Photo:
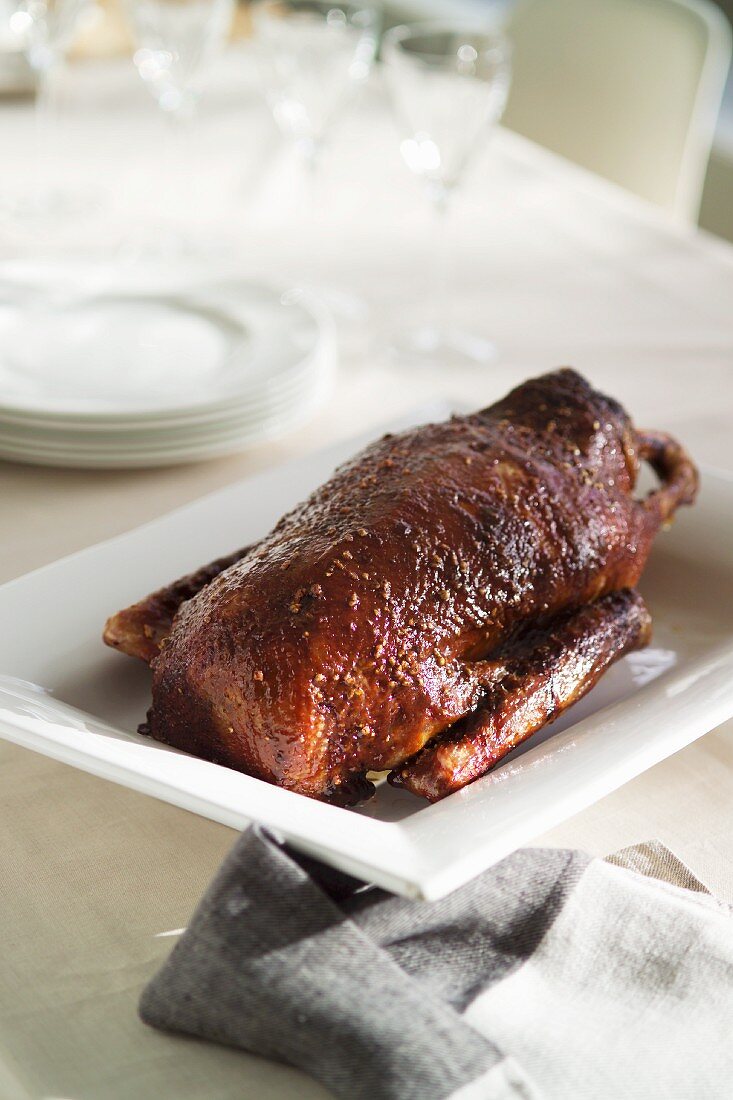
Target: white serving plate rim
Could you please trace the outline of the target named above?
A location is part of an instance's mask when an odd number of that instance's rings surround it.
[[[68,727],[58,727],[53,740],[39,726],[16,717],[9,721],[0,710],[0,733],[7,740],[99,776],[239,829],[256,820],[304,852],[396,893],[431,900],[439,899],[556,823],[588,806],[715,727],[733,713],[730,695],[713,708],[701,708],[698,697],[723,684],[729,686],[733,663],[733,642],[685,667],[686,676],[695,675],[699,687],[687,704],[693,710],[694,731],[686,724],[672,750],[667,737],[638,739],[636,749],[616,758],[611,777],[608,771],[598,775],[596,786],[569,796],[570,809],[560,812],[554,802],[522,832],[507,830],[506,844],[494,842],[489,865],[475,846],[476,830],[463,831],[461,818],[473,819],[454,804],[462,794],[473,794],[502,773],[498,771],[453,796],[452,826],[462,837],[470,836],[472,845],[446,862],[430,859],[420,841],[432,819],[444,815],[447,801],[427,806],[417,814],[398,822],[381,821],[265,784],[251,777],[151,742],[142,745],[135,769],[128,764],[129,741],[122,741],[127,751],[116,753],[117,735],[96,745],[93,754],[85,750],[77,734],[58,732]],[[560,738],[569,749],[589,735],[599,738],[634,716],[637,728],[665,681],[679,679],[672,672],[639,689],[639,694],[603,709],[553,738],[551,755],[543,744],[530,749],[521,759],[520,768],[526,774],[539,763],[558,766],[563,747]],[[209,773],[219,788],[215,813],[211,813],[212,799],[194,795],[185,781],[192,773],[196,779],[203,772]],[[161,753],[174,774],[162,781],[148,765]],[[244,804],[250,809],[246,815],[238,807]],[[563,755],[562,766],[568,765],[567,755]],[[0,676],[0,701],[4,693]]]

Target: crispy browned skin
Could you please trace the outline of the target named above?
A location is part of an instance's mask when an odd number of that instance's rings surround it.
[[[253,547],[248,547],[218,559],[165,587],[149,595],[142,600],[110,617],[104,628],[104,640],[107,645],[149,663],[157,656],[162,642],[170,632],[174,617],[182,604],[192,598],[224,570],[250,553]]]
[[[626,589],[562,614],[544,628],[530,631],[508,646],[502,660],[492,664],[492,679],[487,678],[485,694],[477,709],[391,774],[389,781],[435,802],[484,774],[518,744],[550,722],[592,688],[606,669],[623,654],[646,645],[651,635],[651,619],[639,593]]]
[[[696,469],[677,443],[658,433],[637,433],[619,405],[593,390],[577,373],[565,369],[525,383],[496,405],[473,415],[382,438],[343,467],[313,496],[281,520],[269,536],[214,577],[190,578],[109,620],[104,638],[119,648],[152,661],[153,701],[146,728],[157,739],[307,795],[349,801],[370,793],[367,771],[395,769],[394,781],[435,799],[484,773],[500,756],[582,694],[620,654],[647,641],[648,617],[634,589],[656,534],[678,505],[693,502],[697,485]],[[651,461],[663,485],[643,502],[632,498],[641,457]]]

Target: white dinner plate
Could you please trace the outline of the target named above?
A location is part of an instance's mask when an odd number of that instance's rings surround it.
[[[0,445],[37,446],[78,451],[93,450],[101,446],[121,449],[127,446],[137,447],[146,442],[156,445],[165,445],[169,442],[208,437],[251,424],[256,425],[264,419],[292,409],[308,398],[311,391],[323,377],[332,373],[335,363],[335,351],[330,342],[324,341],[317,356],[307,366],[298,382],[282,388],[274,386],[271,393],[261,395],[256,402],[244,404],[232,403],[228,410],[223,410],[216,416],[184,422],[175,422],[164,425],[132,422],[124,427],[115,426],[112,430],[97,425],[94,429],[88,428],[24,425],[8,422],[0,413]]]
[[[50,261],[9,261],[0,266],[0,415],[15,423],[124,423],[164,417],[169,420],[226,408],[231,401],[247,401],[274,384],[285,384],[301,375],[302,365],[320,341],[324,310],[304,292],[272,287],[192,266],[175,268],[155,264],[126,266],[92,261]]]
[[[269,287],[244,278],[235,269],[153,263],[126,265],[81,258],[76,260],[13,261],[0,264],[0,458],[50,466],[92,468],[126,468],[167,465],[222,456],[290,431],[311,415],[329,391],[337,355],[334,323],[318,299],[300,290]]]
[[[222,457],[240,452],[244,448],[275,440],[292,431],[308,420],[325,398],[330,385],[330,376],[324,376],[320,383],[313,385],[300,404],[281,413],[274,414],[249,426],[243,424],[234,429],[215,434],[203,441],[167,446],[116,450],[107,446],[87,451],[73,450],[56,450],[38,445],[10,448],[0,443],[0,457],[27,464],[53,467],[85,469],[127,469],[174,465]]]
[[[294,400],[308,386],[313,370],[321,363],[326,347],[328,358],[335,358],[335,332],[328,321],[323,322],[319,345],[297,365],[289,376],[263,380],[255,391],[201,411],[155,416],[94,417],[78,418],[67,416],[62,418],[19,416],[0,405],[0,422],[3,434],[10,436],[31,434],[41,432],[52,439],[71,436],[80,441],[87,439],[125,437],[135,434],[152,434],[161,435],[199,429],[205,430],[247,416],[259,416],[274,404]]]
[[[641,586],[654,618],[653,645],[618,662],[587,697],[555,723],[516,750],[487,776],[433,806],[383,784],[374,799],[355,810],[326,805],[158,744],[134,733],[150,702],[150,677],[143,665],[103,647],[100,635],[106,616],[202,563],[258,538],[367,440],[361,438],[235,484],[131,532],[81,552],[0,587],[0,735],[26,747],[239,829],[251,821],[261,821],[304,852],[403,895],[436,898],[454,889],[523,844],[607,794],[733,715],[733,478],[704,470],[701,495],[694,509],[682,510],[671,531],[659,535]],[[448,408],[436,407],[421,411],[412,422],[445,417]]]
[[[258,407],[207,425],[147,432],[139,430],[124,433],[48,432],[38,429],[31,431],[10,429],[0,422],[0,457],[51,464],[56,459],[60,465],[125,466],[132,460],[146,464],[193,460],[199,457],[230,452],[251,443],[273,438],[305,421],[324,400],[332,385],[335,367],[335,349],[324,343],[318,361],[311,365],[307,378],[299,388]]]

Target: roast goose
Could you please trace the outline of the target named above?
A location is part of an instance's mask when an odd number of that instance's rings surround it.
[[[367,773],[388,771],[390,781],[434,802],[486,773],[503,756],[585,694],[616,659],[648,642],[651,618],[636,588],[655,537],[680,505],[693,503],[698,483],[696,468],[680,445],[662,432],[636,430],[620,404],[596,391],[576,371],[564,369],[528,381],[485,410],[381,438],[339,469],[327,483],[283,518],[264,539],[213,563],[111,617],[103,633],[106,643],[149,663],[153,671],[152,704],[142,730],[160,741],[307,796],[350,804],[374,793]],[[651,464],[661,484],[641,500],[634,492],[642,460]]]

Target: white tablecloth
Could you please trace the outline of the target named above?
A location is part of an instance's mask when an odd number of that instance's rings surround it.
[[[398,158],[396,131],[375,89],[343,118],[311,198],[256,94],[246,53],[234,50],[220,66],[186,165],[159,150],[160,123],[130,67],[89,65],[70,74],[58,179],[105,200],[99,214],[61,226],[49,241],[0,221],[0,254],[72,245],[84,247],[149,236],[161,214],[176,223],[195,210],[194,246],[239,256],[243,269],[259,276],[345,289],[363,295],[372,309],[367,323],[344,326],[336,394],[314,423],[287,439],[235,458],[177,469],[111,473],[48,470],[0,464],[0,582],[134,525],[271,463],[376,425],[431,395],[447,395],[479,407],[529,374],[570,362],[625,404],[639,423],[672,430],[701,461],[733,469],[733,251],[707,238],[671,231],[656,211],[503,132],[476,159],[450,221],[454,316],[492,333],[502,352],[496,367],[415,375],[395,368],[382,352],[386,334],[422,293],[432,228],[425,198]],[[295,1072],[244,1055],[150,1032],[135,1019],[138,990],[167,952],[233,837],[227,829],[0,742],[0,882],[0,1095],[5,1100],[160,1100],[223,1100],[326,1095]],[[648,837],[660,837],[719,895],[733,901],[733,725],[728,723],[541,839],[540,843],[576,846],[600,855]],[[2,185],[10,189],[28,178],[30,126],[28,107],[3,106],[0,115],[5,158]]]

